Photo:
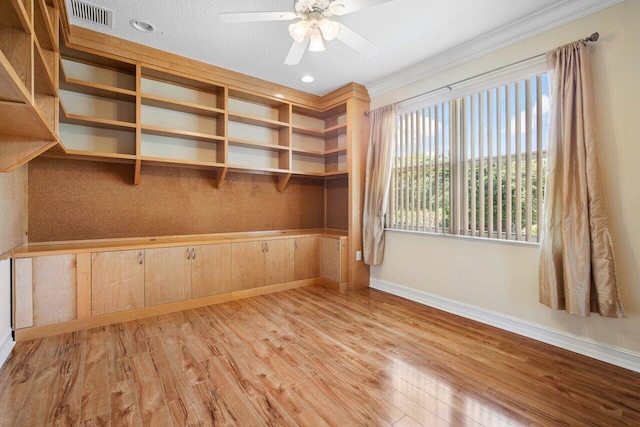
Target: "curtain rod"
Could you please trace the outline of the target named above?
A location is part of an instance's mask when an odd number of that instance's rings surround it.
[[[436,92],[445,89],[452,89],[452,87],[461,83],[499,71],[543,56],[546,54],[544,53],[535,55],[488,71],[476,75],[445,85],[441,87],[424,92],[404,99],[397,102],[404,102]],[[598,41],[599,37],[599,32],[595,32],[584,39],[578,40],[585,43]],[[364,111],[365,116],[369,116],[370,111]]]

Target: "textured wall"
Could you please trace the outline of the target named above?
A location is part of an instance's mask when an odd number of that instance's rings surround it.
[[[25,242],[27,229],[27,183],[28,177],[27,170],[27,166],[25,165],[10,173],[0,173],[0,255],[9,250]]]
[[[292,178],[284,193],[277,192],[274,176],[229,173],[222,189],[216,189],[214,172],[192,169],[149,166],[143,166],[140,185],[133,186],[133,165],[47,158],[37,158],[29,164],[29,241],[48,241],[225,232],[282,229],[319,228],[324,227],[324,188],[322,180]]]
[[[325,185],[326,191],[326,228],[346,230],[348,229],[348,181],[346,177],[331,179],[327,180]]]

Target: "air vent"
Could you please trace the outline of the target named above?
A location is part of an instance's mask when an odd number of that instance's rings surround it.
[[[81,0],[70,0],[68,4],[70,4],[71,17],[77,18],[86,21],[109,28],[113,28],[113,11]]]

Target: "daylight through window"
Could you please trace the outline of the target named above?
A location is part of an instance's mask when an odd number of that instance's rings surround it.
[[[394,229],[534,242],[538,241],[538,219],[542,212],[542,198],[546,171],[548,114],[549,100],[547,74],[541,73],[532,77],[417,109],[398,115],[395,155],[386,221],[388,228]]]

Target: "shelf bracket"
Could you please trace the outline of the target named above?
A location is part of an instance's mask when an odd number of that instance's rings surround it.
[[[141,159],[137,158],[135,162],[134,182],[134,185],[136,185],[140,184],[141,166]]]
[[[279,175],[277,188],[279,192],[284,192],[289,182],[292,175],[293,174],[287,173],[289,174],[283,174]]]
[[[222,187],[226,178],[227,173],[228,169],[226,167],[224,168],[218,169],[216,172],[216,186],[218,189]]]

